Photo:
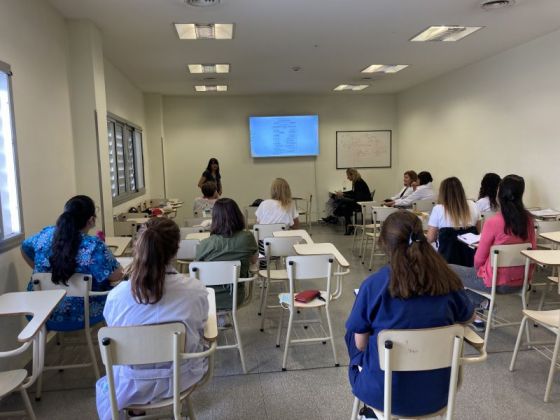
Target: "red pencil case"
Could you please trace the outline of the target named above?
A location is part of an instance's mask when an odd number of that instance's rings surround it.
[[[307,303],[318,297],[320,297],[320,291],[318,290],[306,290],[296,294],[294,297],[295,301],[297,301],[303,303]]]

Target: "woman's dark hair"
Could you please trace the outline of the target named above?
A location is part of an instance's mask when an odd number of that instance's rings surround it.
[[[51,254],[49,259],[52,272],[52,283],[68,285],[67,280],[74,274],[76,266],[76,257],[82,240],[81,235],[81,231],[87,224],[91,217],[95,217],[95,206],[93,201],[90,197],[83,195],[79,195],[73,197],[67,201],[64,207],[63,213],[58,217],[52,243]]]
[[[130,278],[132,295],[135,301],[142,304],[154,304],[162,300],[166,271],[166,267],[178,252],[180,239],[180,229],[173,220],[166,218],[152,218],[145,224],[145,228],[141,231],[135,244],[133,260],[127,271]]]
[[[227,198],[220,198],[215,203],[212,210],[212,215],[211,234],[221,235],[226,237],[230,237],[234,234],[245,229],[245,223],[244,218],[237,204],[233,199]]]
[[[423,172],[418,173],[418,180],[420,181],[420,185],[425,185],[433,181],[433,179],[430,173],[426,171],[421,171]]]
[[[379,240],[388,255],[391,269],[391,277],[389,285],[389,291],[391,296],[405,299],[422,295],[437,296],[446,294],[463,289],[462,283],[458,276],[449,268],[446,262],[428,242],[424,234],[421,220],[413,212],[403,211],[398,211],[389,215],[382,226]]]
[[[513,235],[525,240],[528,238],[529,221],[531,217],[530,213],[525,209],[522,198],[524,192],[525,184],[524,179],[517,175],[506,175],[499,184],[498,195],[499,206],[505,222],[504,233]]]
[[[486,173],[483,178],[481,182],[478,199],[481,199],[485,197],[489,197],[490,205],[492,210],[498,210],[498,203],[496,197],[497,197],[498,187],[502,178],[498,174],[494,173]]]
[[[212,170],[211,165],[214,164],[218,165],[218,168],[216,172],[216,174],[218,177],[220,173],[219,164],[218,160],[215,158],[210,158],[208,162],[207,168],[207,171],[212,172]]]
[[[217,190],[217,187],[216,182],[210,181],[208,181],[203,183],[201,187],[201,191],[204,197],[207,198],[213,198]]]

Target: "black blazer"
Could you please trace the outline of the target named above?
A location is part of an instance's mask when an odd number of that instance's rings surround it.
[[[344,192],[344,196],[352,199],[356,201],[371,201],[372,198],[370,190],[367,184],[364,180],[360,178],[353,185],[353,190]]]

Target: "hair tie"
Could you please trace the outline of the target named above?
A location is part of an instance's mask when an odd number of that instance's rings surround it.
[[[424,239],[420,237],[418,233],[412,232],[411,233],[409,236],[409,238],[408,245],[410,246],[414,243],[418,243],[422,241]]]

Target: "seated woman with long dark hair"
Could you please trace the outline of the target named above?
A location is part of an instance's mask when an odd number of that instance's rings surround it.
[[[103,291],[111,289],[111,283],[119,281],[122,277],[122,271],[119,264],[105,244],[97,237],[88,235],[89,231],[95,226],[96,216],[94,203],[91,198],[83,195],[79,195],[72,198],[65,204],[63,213],[58,218],[55,226],[46,227],[40,232],[24,241],[21,247],[23,258],[35,273],[52,273],[52,281],[56,284],[67,284],[68,279],[75,273],[92,274],[92,291]],[[70,331],[84,328],[83,316],[84,312],[83,299],[78,297],[65,297],[57,307],[47,322],[47,329],[58,331]],[[90,298],[90,325],[103,321],[103,308],[105,301],[105,296],[95,296]],[[32,290],[31,281],[28,286],[28,290]]]
[[[496,212],[500,209],[497,201],[497,195],[499,184],[501,180],[500,176],[494,173],[486,173],[481,181],[478,199],[476,202],[477,207],[481,213],[486,212]]]
[[[362,283],[346,325],[347,332],[345,337],[350,358],[349,378],[354,395],[367,404],[382,411],[384,396],[384,374],[379,365],[377,335],[383,329],[417,329],[438,327],[467,322],[473,317],[473,307],[466,294],[460,280],[431,246],[424,235],[421,220],[415,215],[404,210],[390,215],[383,224],[379,242],[387,254],[389,263]],[[422,372],[397,372],[393,374],[393,412],[403,416],[433,413],[446,406],[450,373],[450,369],[439,369]]]
[[[110,292],[105,306],[104,315],[109,327],[148,325],[170,322],[183,322],[186,327],[186,342],[185,351],[189,353],[204,351],[203,331],[208,312],[207,290],[201,282],[177,272],[170,263],[179,249],[180,230],[176,223],[166,218],[155,218],[149,220],[139,235],[135,245],[133,260],[127,271],[128,281],[123,281]],[[160,399],[171,398],[173,394],[173,374],[170,363],[156,365],[122,366],[114,366],[114,380],[119,409],[135,404],[145,404]],[[180,389],[185,390],[199,381],[207,370],[207,360],[198,358],[181,362]],[[103,377],[97,382],[96,389],[97,410],[101,420],[111,420],[111,411],[107,379]]]

